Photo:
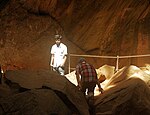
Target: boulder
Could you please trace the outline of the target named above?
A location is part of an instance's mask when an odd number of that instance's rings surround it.
[[[74,106],[80,114],[84,115],[88,115],[89,113],[88,109],[89,109],[85,98],[81,91],[79,91],[77,87],[73,84],[64,76],[59,75],[55,73],[51,72],[47,70],[40,70],[36,71],[28,70],[17,70],[13,71],[7,71],[5,74],[6,79],[10,80],[12,82],[17,83],[22,87],[26,89],[37,89],[45,87],[50,89],[54,91],[63,99],[67,99],[69,103],[69,104],[74,105]]]
[[[47,89],[40,89],[36,90],[32,89],[33,90],[26,91],[22,93],[20,93],[3,98],[0,99],[0,114],[2,115],[7,114],[24,115],[45,115],[54,114],[63,115],[63,114],[67,115],[71,114],[71,112],[64,102],[58,97],[54,91]]]
[[[150,113],[150,91],[148,83],[149,83],[150,77],[150,76],[139,68],[133,65],[130,66],[121,68],[118,72],[113,75],[105,85],[105,90],[103,94],[95,97],[95,103],[96,113],[99,115],[105,114],[116,115],[131,115],[136,114],[141,115],[141,114],[145,115],[149,115]]]

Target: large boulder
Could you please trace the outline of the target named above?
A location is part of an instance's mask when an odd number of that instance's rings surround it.
[[[0,110],[0,114],[3,115],[9,114],[22,115],[43,115],[56,114],[63,115],[63,114],[67,115],[71,114],[71,110],[69,110],[69,109],[65,103],[58,97],[54,91],[47,89],[41,89],[37,90],[31,90],[21,93],[20,93],[3,98],[0,99],[0,106],[1,104]]]
[[[105,90],[104,94],[96,96],[95,99],[95,103],[96,111],[99,115],[103,114],[118,115],[131,115],[135,114],[142,115],[149,115],[150,113],[150,89],[149,87],[150,75],[146,73],[139,68],[135,66],[131,65],[133,66],[125,67],[124,67],[121,69],[115,74],[110,78],[109,82],[106,83],[104,88]]]
[[[1,96],[0,103],[0,112],[3,114],[15,112],[20,114],[20,113],[24,112],[23,110],[30,112],[30,114],[36,114],[36,112],[43,114],[51,113],[55,113],[62,114],[60,113],[70,114],[74,113],[84,115],[89,115],[88,109],[89,109],[83,94],[78,90],[74,71],[64,76],[59,75],[46,70],[38,71],[20,70],[15,71],[7,71],[5,75],[7,79],[14,83],[16,83],[22,88],[27,89],[22,93],[18,93],[14,95],[11,94],[5,98]],[[149,86],[150,81],[149,66],[144,67],[140,68],[133,65],[124,67],[120,69],[115,73],[113,73],[114,68],[108,65],[102,67],[104,68],[100,70],[103,75],[106,71],[109,73],[105,74],[106,80],[102,84],[102,88],[104,89],[104,93],[102,94],[95,93],[94,102],[94,106],[96,114],[101,115],[107,114],[114,115],[131,115],[138,114],[150,115],[150,91]],[[29,108],[32,108],[33,112],[25,105],[29,104]],[[47,101],[47,106],[44,108],[42,108],[46,103]],[[60,109],[60,105],[63,106],[63,109]],[[109,67],[110,73],[107,70]],[[10,89],[13,86],[13,85],[10,85]],[[97,92],[96,89],[96,87],[95,92]]]
[[[28,70],[18,70],[14,71],[7,71],[5,74],[6,79],[10,80],[11,82],[18,83],[22,88],[29,89],[37,89],[45,87],[52,90],[53,91],[55,91],[58,96],[64,101],[67,100],[69,104],[70,106],[70,104],[75,107],[74,110],[75,108],[78,112],[79,113],[83,115],[88,115],[89,113],[89,109],[85,98],[81,91],[79,91],[77,87],[73,84],[64,76],[59,75],[55,73],[45,70],[34,71]],[[22,95],[23,97],[23,94]]]

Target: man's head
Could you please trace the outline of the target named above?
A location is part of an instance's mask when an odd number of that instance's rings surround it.
[[[56,45],[58,45],[59,46],[61,42],[62,36],[57,34],[56,36],[55,34],[55,39]]]
[[[78,62],[79,63],[86,62],[85,58],[80,58]]]

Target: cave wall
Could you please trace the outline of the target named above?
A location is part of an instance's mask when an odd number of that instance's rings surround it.
[[[27,0],[28,1],[20,0],[10,0],[3,8],[0,13],[0,37],[0,63],[8,69],[12,68],[45,69],[49,69],[50,49],[51,45],[55,42],[53,38],[54,34],[58,33],[63,35],[63,41],[68,47],[69,53],[78,54],[88,54],[104,56],[131,55],[135,55],[150,54],[150,5],[148,0],[105,0],[84,0],[80,1],[72,0]],[[142,66],[146,63],[150,63],[150,56],[145,58],[135,58],[123,59],[119,60],[119,67],[132,64]],[[103,64],[114,65],[116,64],[116,59],[112,59],[91,58],[87,60],[89,60],[96,67],[102,66]],[[73,58],[72,61],[72,65],[75,66],[77,60]]]

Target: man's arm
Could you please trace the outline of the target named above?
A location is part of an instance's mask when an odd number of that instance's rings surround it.
[[[65,55],[63,59],[63,61],[61,65],[59,66],[64,67],[65,63],[67,59],[67,55]]]
[[[97,80],[97,84],[99,88],[99,90],[102,94],[103,93],[103,89],[101,87],[99,80]]]
[[[81,84],[80,75],[77,71],[75,73],[78,86],[77,84],[77,86],[80,88],[81,88]]]
[[[79,74],[76,74],[76,77],[78,85],[80,86],[80,78]]]
[[[53,67],[54,59],[54,54],[51,54],[51,58],[50,65],[51,66]]]
[[[66,45],[65,44],[63,48],[64,52],[64,55],[63,60],[60,66],[63,67],[64,67],[65,64],[67,59],[67,53],[68,55],[67,50],[68,50]]]

